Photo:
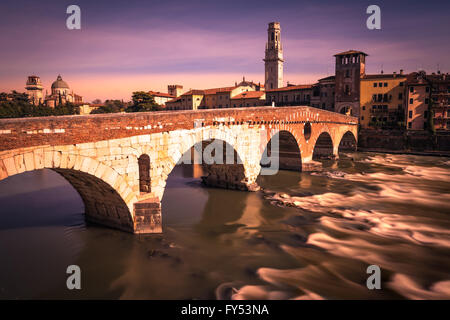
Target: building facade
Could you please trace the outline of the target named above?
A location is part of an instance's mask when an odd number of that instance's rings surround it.
[[[281,40],[281,30],[279,22],[270,22],[268,29],[268,40],[266,46],[264,63],[265,61],[265,86],[266,90],[276,89],[283,87],[283,50]]]
[[[313,85],[307,84],[309,85],[288,85],[287,87],[283,87],[275,89],[266,90],[266,100],[268,105],[283,106],[306,105],[308,106],[311,105],[311,98],[313,94]]]
[[[379,127],[388,128],[405,128],[405,111],[406,99],[405,95],[406,81],[407,78],[401,69],[400,73],[365,75],[361,78],[360,87],[360,109],[359,116],[361,127],[366,128],[375,128]]]
[[[407,84],[407,130],[450,130],[450,82],[449,75],[440,73],[428,75],[423,71],[415,72],[408,75]]]
[[[167,102],[177,97],[167,93],[159,92],[151,91],[150,91],[147,93],[154,97],[155,103],[156,103],[161,106],[165,106]]]
[[[363,52],[354,50],[350,50],[335,55],[335,112],[356,116],[359,116],[360,102],[360,80],[365,74],[365,59],[367,54]]]
[[[235,82],[235,86],[206,89],[194,89],[182,94],[166,103],[166,110],[192,110],[205,109],[228,108],[236,108],[242,106],[261,106],[265,104],[265,95],[252,94],[250,93],[256,91],[263,92],[264,87],[251,81],[247,81],[243,77],[243,81],[238,84]],[[245,103],[239,100],[247,101]],[[240,95],[244,93],[247,95]],[[232,99],[236,97],[239,99]]]

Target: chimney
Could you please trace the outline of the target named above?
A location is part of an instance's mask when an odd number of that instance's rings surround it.
[[[393,78],[396,78],[396,74],[397,75],[395,71],[393,73]]]
[[[403,71],[405,70],[401,69],[400,70],[400,75],[403,75]]]

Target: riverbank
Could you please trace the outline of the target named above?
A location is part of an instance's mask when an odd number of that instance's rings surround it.
[[[368,130],[366,129],[361,129],[359,133],[358,142],[358,150],[365,152],[375,152],[397,154],[426,155],[429,156],[441,156],[450,157],[450,132],[445,131],[432,134],[426,131],[387,130],[375,129]]]

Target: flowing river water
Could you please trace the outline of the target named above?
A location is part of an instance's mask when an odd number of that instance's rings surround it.
[[[58,174],[48,169],[14,176],[0,182],[0,299],[34,298],[191,299],[450,299],[450,158],[368,153],[351,153],[336,161],[324,161],[324,171],[315,173],[281,171],[275,176],[260,176],[258,182],[264,190],[252,193],[202,187],[200,181],[201,169],[196,166],[177,166],[170,175],[162,204],[164,234],[138,236],[84,223],[83,203],[76,191]],[[66,267],[77,264],[81,269],[81,290],[67,290],[66,285]],[[366,268],[373,263],[381,268],[381,290],[368,290]]]

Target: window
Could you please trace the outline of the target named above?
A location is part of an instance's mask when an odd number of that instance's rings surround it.
[[[399,99],[401,100],[403,98],[403,94],[401,93],[399,93],[398,98]]]
[[[424,122],[424,129],[428,129],[427,128],[428,123],[426,122]]]
[[[424,112],[424,117],[426,120],[428,116],[428,112],[426,109]]]
[[[350,77],[349,70],[346,70],[346,72],[345,77],[348,78]]]
[[[365,106],[364,107],[363,105],[362,110],[365,110]]]
[[[430,89],[429,87],[426,87],[426,92],[429,93]]]
[[[373,84],[373,87],[377,87],[377,83],[375,81]]]
[[[409,112],[409,118],[412,118],[412,114],[413,114],[411,110]]]
[[[410,98],[410,99],[409,103],[412,104],[413,104],[413,98]]]
[[[383,85],[383,83],[381,82],[377,84],[379,85],[377,86],[382,87]]]
[[[410,92],[413,93],[414,91],[414,87],[410,87]]]
[[[388,83],[384,83],[384,87],[387,87],[388,85]]]
[[[376,102],[377,98],[377,95],[375,94],[373,94],[372,99],[373,102]]]
[[[364,120],[364,116],[361,116],[361,120]]]
[[[427,97],[425,100],[425,104],[429,104],[429,99]]]
[[[375,105],[374,105],[372,106],[372,110],[374,110],[378,107]]]
[[[401,82],[399,84],[402,88],[404,84],[404,82]]]
[[[408,122],[408,128],[411,129],[412,125],[412,123],[410,122]]]

